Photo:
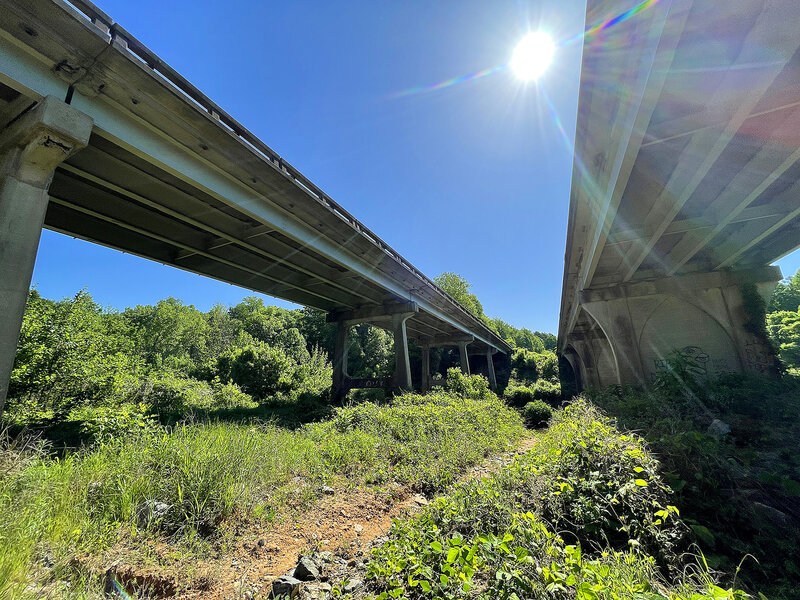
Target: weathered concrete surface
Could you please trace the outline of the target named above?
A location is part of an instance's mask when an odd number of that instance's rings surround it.
[[[618,383],[646,384],[667,351],[690,346],[702,348],[710,371],[760,371],[769,361],[764,348],[742,332],[740,289],[731,282],[756,279],[762,290],[781,276],[776,270],[753,274],[800,246],[800,68],[800,41],[794,25],[800,18],[800,2],[673,0],[658,3],[585,38],[559,329],[559,353],[568,361],[584,386]],[[590,28],[630,9],[630,3],[619,0],[588,0],[586,23]],[[693,275],[718,274],[694,280]]]
[[[774,360],[765,342],[745,327],[750,318],[742,296],[742,286],[753,284],[763,298],[767,298],[781,275],[776,267],[766,267],[761,269],[738,272],[717,272],[679,276],[647,282],[623,284],[609,288],[583,292],[582,306],[596,326],[569,344],[572,350],[564,354],[589,385],[636,384],[645,386],[663,366],[670,352],[689,348],[708,377],[727,372],[773,373]]]
[[[32,109],[19,116],[0,133],[0,308],[0,404],[1,413],[5,402],[19,334],[44,219],[48,203],[48,190],[56,167],[74,153],[87,145],[92,129],[92,120],[86,115],[49,95]]]

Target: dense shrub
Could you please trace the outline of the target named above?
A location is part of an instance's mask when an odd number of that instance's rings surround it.
[[[556,384],[559,380],[559,375],[558,358],[554,352],[542,352],[536,354],[535,357],[539,378]]]
[[[514,406],[522,407],[531,402],[535,399],[533,387],[521,385],[516,383],[512,383],[505,389],[504,396],[509,403]]]
[[[541,379],[536,382],[533,388],[533,395],[534,399],[544,401],[555,407],[559,402],[561,398],[561,387],[559,383],[555,383]]]
[[[552,410],[549,405],[539,400],[526,403],[523,410],[523,415],[527,424],[532,427],[539,427],[545,425],[552,415]]]
[[[72,298],[56,302],[44,299],[33,289],[29,295],[20,335],[16,357],[9,385],[9,403],[12,410],[15,406],[25,408],[25,412],[44,417],[52,415],[60,419],[74,408],[84,404],[105,402],[118,395],[127,373],[136,372],[141,366],[136,357],[131,355],[131,347],[124,324],[115,313],[105,314],[86,292],[80,292]]]
[[[535,382],[539,377],[539,371],[536,359],[537,355],[535,352],[521,348],[514,350],[511,358],[512,376],[516,380],[524,382]]]
[[[800,411],[800,378],[787,376],[780,380],[734,374],[728,374],[699,387],[696,394],[691,387],[666,385],[647,392],[629,388],[613,388],[592,393],[592,399],[617,419],[621,426],[643,432],[655,452],[662,457],[663,470],[696,542],[712,567],[732,572],[737,568],[737,581],[764,592],[771,598],[792,598],[800,578],[800,522],[793,508],[800,496],[800,447],[797,436]],[[731,434],[720,437],[709,434],[709,424],[716,418],[730,425]],[[756,560],[742,560],[747,554]]]
[[[489,389],[488,379],[480,375],[466,375],[461,372],[460,368],[455,367],[447,370],[447,376],[445,382],[445,389],[449,392],[463,398],[480,399],[487,399],[496,398],[495,394]]]
[[[744,600],[743,593],[715,586],[706,567],[696,564],[685,570],[661,571],[657,564],[680,564],[678,541],[684,530],[675,507],[668,504],[669,492],[657,475],[658,464],[638,438],[619,432],[588,403],[582,400],[556,415],[556,423],[532,450],[487,479],[469,481],[429,505],[420,515],[394,523],[388,541],[374,551],[368,566],[369,587],[379,600],[393,597],[410,599],[515,598],[662,600]]]

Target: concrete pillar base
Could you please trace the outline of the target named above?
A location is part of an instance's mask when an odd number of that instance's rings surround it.
[[[22,115],[0,134],[0,307],[0,415],[4,407],[23,315],[48,202],[48,190],[56,167],[71,155],[88,144],[93,122],[90,117],[53,97],[48,96],[31,110]]]

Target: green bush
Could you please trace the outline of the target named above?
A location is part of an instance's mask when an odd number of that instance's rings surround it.
[[[561,396],[561,387],[559,383],[554,383],[541,379],[536,382],[533,388],[533,395],[534,399],[544,401],[548,403],[552,406],[556,406],[560,402]]]
[[[535,382],[539,377],[539,371],[536,358],[537,354],[533,351],[522,348],[518,348],[513,351],[511,359],[512,373],[512,377],[517,380],[524,382]]]
[[[552,415],[552,410],[549,405],[546,404],[540,400],[529,402],[524,406],[523,414],[527,424],[533,427],[545,426]]]
[[[593,392],[592,399],[627,429],[642,431],[655,452],[661,457],[662,467],[696,543],[711,567],[735,574],[741,585],[760,590],[770,598],[793,598],[796,591],[800,570],[800,536],[796,517],[788,517],[787,507],[794,506],[800,496],[800,445],[797,438],[800,410],[800,378],[787,375],[780,379],[734,374],[727,374],[698,388],[699,396],[673,384],[665,372],[665,386],[648,391],[619,387]],[[731,433],[721,438],[710,435],[707,428],[714,417],[730,425]],[[689,370],[679,362],[676,367]],[[749,555],[756,560],[742,560]]]
[[[557,414],[555,424],[532,450],[489,478],[465,482],[410,519],[395,521],[387,541],[374,550],[368,566],[368,591],[378,600],[391,598],[452,600],[466,598],[534,598],[562,600],[745,600],[743,592],[717,587],[704,564],[692,564],[686,570],[659,571],[658,563],[679,564],[683,560],[675,543],[684,530],[675,507],[668,504],[668,492],[657,476],[658,463],[637,438],[620,432],[583,399]]]
[[[126,405],[110,407],[102,407],[93,409],[81,419],[82,423],[82,433],[90,436],[98,443],[109,442],[118,437],[135,436],[143,432],[152,430],[157,427],[156,419],[150,414],[148,405],[140,404],[134,405]]]
[[[455,367],[447,369],[447,376],[445,382],[445,389],[449,392],[463,398],[478,399],[489,399],[496,398],[495,394],[489,389],[489,384],[487,379],[480,375],[464,375],[459,368]]]
[[[539,378],[554,383],[559,382],[559,375],[558,358],[554,352],[544,351],[546,352],[537,353],[535,356]]]
[[[507,401],[513,406],[522,407],[535,399],[533,387],[521,385],[516,383],[512,383],[505,390],[504,395]]]

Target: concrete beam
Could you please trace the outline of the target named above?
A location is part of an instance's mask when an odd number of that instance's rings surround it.
[[[0,134],[0,304],[3,308],[0,312],[0,415],[4,407],[18,339],[43,223],[48,203],[48,190],[56,166],[88,143],[93,124],[91,118],[49,95],[35,107],[22,115]]]
[[[678,163],[663,186],[663,190],[655,200],[644,220],[645,228],[653,228],[654,234],[643,244],[634,244],[623,258],[622,267],[625,271],[622,280],[629,281],[649,254],[663,233],[695,191],[746,120],[794,54],[797,47],[796,30],[791,20],[786,18],[785,6],[766,5],[756,18],[752,28],[741,43],[741,50],[733,63],[727,66],[716,92],[707,101],[707,105],[717,108],[728,117],[723,128],[706,130],[693,135],[687,147],[682,150]],[[741,70],[754,64],[759,64],[759,70],[750,69],[747,89],[741,89]],[[763,63],[765,44],[770,48],[771,63]],[[740,92],[732,97],[731,89]]]
[[[416,302],[396,302],[373,306],[367,306],[345,311],[329,313],[326,317],[326,322],[333,323],[344,322],[357,323],[363,323],[381,319],[386,319],[398,314],[413,313],[419,312],[419,308]]]
[[[462,343],[467,344],[474,342],[475,338],[473,335],[464,333],[465,334],[449,334],[437,335],[432,338],[430,345],[434,347],[438,346],[457,345]]]

